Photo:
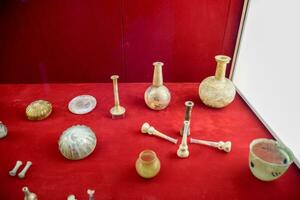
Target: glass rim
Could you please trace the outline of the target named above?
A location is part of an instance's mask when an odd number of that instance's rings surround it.
[[[291,150],[283,144],[273,139],[263,138],[258,138],[253,140],[252,140],[249,146],[250,152],[255,159],[257,159],[266,164],[272,165],[275,166],[279,166],[284,167],[288,166],[292,164],[294,160],[294,156]],[[254,145],[255,145],[262,142],[265,142],[272,143],[276,145],[286,153],[287,153],[289,160],[288,162],[284,164],[278,163],[269,162],[258,156],[252,151]]]
[[[156,153],[152,150],[148,149],[145,150],[144,149],[141,153],[140,151],[139,157],[142,162],[146,164],[149,163],[151,163],[155,161],[157,157]],[[151,160],[144,160],[143,157],[144,156],[146,155],[150,155],[151,157],[152,155]]]

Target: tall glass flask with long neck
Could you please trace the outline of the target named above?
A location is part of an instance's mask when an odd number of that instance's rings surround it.
[[[170,102],[171,98],[171,95],[168,89],[168,88],[163,85],[163,80],[162,69],[163,63],[161,62],[155,62],[153,63],[154,67],[153,82],[151,86],[149,86],[145,92],[144,96],[145,102],[149,108],[153,109],[154,110],[161,110],[167,107]]]

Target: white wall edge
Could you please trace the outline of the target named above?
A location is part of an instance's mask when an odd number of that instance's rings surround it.
[[[252,111],[258,118],[263,124],[271,134],[276,140],[282,143],[289,148],[277,135],[272,129],[266,122],[259,114],[256,110],[250,103],[243,94],[237,87],[238,86],[235,86],[238,93],[250,108]],[[300,163],[298,159],[294,157],[294,162],[298,168],[299,170],[300,168]]]

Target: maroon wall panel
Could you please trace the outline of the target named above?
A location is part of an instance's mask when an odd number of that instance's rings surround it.
[[[126,72],[129,80],[144,81],[146,74],[147,81],[151,80],[153,67],[151,65],[153,61],[159,60],[165,62],[164,73],[165,81],[194,81],[199,82],[207,76],[214,74],[215,66],[214,55],[226,53],[231,56],[234,53],[232,48],[228,51],[224,50],[224,46],[227,48],[234,45],[238,26],[239,18],[231,18],[230,27],[227,27],[230,13],[230,4],[239,8],[233,11],[236,16],[240,14],[242,4],[236,1],[233,5],[230,0],[192,0],[184,2],[180,0],[167,0],[163,1],[157,0],[146,1],[132,0],[126,0],[125,16],[126,62],[127,67]],[[227,40],[224,40],[226,30],[230,33]]]
[[[152,62],[161,61],[165,63],[164,72],[165,81],[180,82],[199,82],[205,77],[214,73],[215,68],[214,55],[223,53],[232,57],[243,4],[243,0],[192,0],[188,1],[174,0],[112,0],[108,1],[90,0],[83,1],[79,0],[22,0],[16,1],[2,0],[0,4],[0,21],[1,25],[0,38],[0,60],[1,76],[0,82],[108,82],[110,74],[119,74],[122,82],[150,82],[152,77]]]
[[[1,82],[42,82],[46,81],[53,82],[100,82],[106,79],[113,73],[123,73],[122,56],[121,14],[120,9],[121,4],[119,0],[102,1],[94,0],[85,1],[77,0],[35,0],[11,1],[7,0],[6,3],[2,3],[1,16],[2,33],[0,40],[1,44],[0,53]]]

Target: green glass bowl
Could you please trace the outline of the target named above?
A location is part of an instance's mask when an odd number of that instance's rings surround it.
[[[272,181],[282,176],[293,162],[294,158],[293,153],[287,147],[280,143],[272,139],[259,138],[254,140],[250,144],[249,163],[249,167],[253,175],[257,178],[263,181]]]

